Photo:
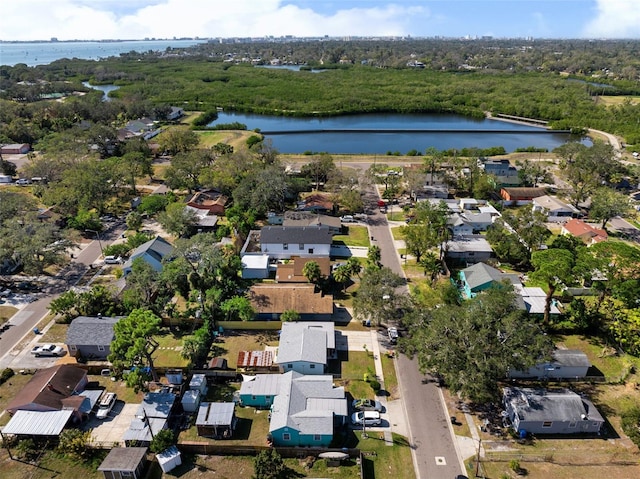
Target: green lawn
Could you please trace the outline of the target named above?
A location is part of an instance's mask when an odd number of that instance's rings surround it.
[[[386,391],[390,394],[389,399],[395,399],[399,397],[398,384],[395,368],[395,360],[389,356],[382,354],[381,358],[384,380]]]
[[[400,226],[396,226],[398,227],[393,227],[390,229],[394,240],[404,240],[404,236],[402,232],[402,227]]]
[[[342,243],[348,246],[353,246],[370,247],[370,241],[368,233],[368,228],[365,226],[347,226],[347,235],[337,235],[333,237],[333,242],[338,244]]]
[[[344,386],[346,391],[350,393],[355,398],[372,398],[375,394],[369,383],[364,380],[364,374],[367,373],[370,379],[375,376],[375,369],[374,360],[371,352],[365,352],[363,348],[362,352],[356,351],[348,351],[348,359],[341,361],[341,379],[336,382]]]
[[[188,361],[181,356],[183,338],[172,333],[167,329],[163,329],[161,333],[154,338],[158,343],[158,347],[153,355],[154,363],[156,367],[188,367]]]
[[[0,305],[0,324],[4,323],[4,322],[12,317],[18,310],[18,309],[12,306]]]

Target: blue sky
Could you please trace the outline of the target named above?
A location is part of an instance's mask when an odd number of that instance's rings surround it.
[[[342,0],[338,1],[312,0],[2,0],[0,4],[0,40],[73,39],[127,39],[187,37],[250,37],[290,35],[297,36],[350,36],[477,37],[487,35],[500,38],[528,37],[541,38],[640,38],[640,0]]]

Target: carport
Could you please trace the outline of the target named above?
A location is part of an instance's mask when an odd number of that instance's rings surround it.
[[[18,410],[0,433],[4,439],[4,435],[12,435],[24,437],[58,437],[64,428],[70,421],[70,419],[73,414],[74,410],[48,411],[34,411]]]

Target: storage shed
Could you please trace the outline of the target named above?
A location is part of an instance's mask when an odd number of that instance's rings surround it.
[[[207,391],[207,382],[205,374],[194,374],[189,384],[189,390],[195,390],[199,391],[202,395],[206,395]]]
[[[201,400],[201,395],[199,390],[189,390],[184,392],[181,402],[184,411],[188,413],[193,413],[197,410]]]
[[[180,452],[176,446],[172,446],[167,449],[156,455],[156,458],[161,468],[164,473],[170,472],[172,470],[176,467],[182,464],[181,456]]]
[[[199,436],[219,438],[231,438],[237,422],[235,415],[235,403],[231,402],[217,403],[205,402],[200,405],[196,422],[197,431]]]
[[[127,447],[125,448],[113,448],[98,468],[103,474],[105,479],[141,479],[144,475],[144,471],[146,464],[146,459],[147,447]]]

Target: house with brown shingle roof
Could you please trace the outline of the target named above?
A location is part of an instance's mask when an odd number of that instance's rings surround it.
[[[503,187],[500,191],[500,195],[506,204],[525,204],[530,203],[535,198],[546,195],[546,191],[544,188],[534,187]]]
[[[10,415],[19,410],[32,411],[53,411],[65,409],[73,409],[78,411],[85,397],[77,395],[82,392],[88,383],[87,374],[85,370],[72,365],[64,364],[37,371],[31,379],[13,399],[6,408]]]
[[[571,235],[580,239],[588,245],[590,245],[608,240],[608,233],[603,229],[597,228],[581,220],[574,218],[565,223],[562,228],[561,233],[565,235]]]
[[[320,292],[316,292],[314,284],[293,284],[257,284],[252,286],[249,291],[249,298],[254,309],[257,313],[257,318],[278,320],[281,314],[289,310],[293,310],[299,313],[302,320],[330,320],[334,307],[332,295],[325,295]]]
[[[305,265],[309,262],[314,261],[319,265],[321,274],[325,278],[329,277],[331,270],[330,258],[328,256],[320,257],[305,257],[295,256],[287,263],[279,263],[276,272],[276,282],[281,283],[308,283],[309,281],[303,272]]]
[[[208,215],[224,215],[225,211],[225,207],[228,201],[228,197],[214,190],[209,190],[205,191],[200,191],[195,193],[187,202],[187,206],[199,210],[206,210]]]

